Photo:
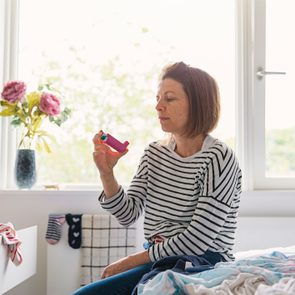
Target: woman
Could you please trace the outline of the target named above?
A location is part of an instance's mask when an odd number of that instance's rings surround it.
[[[94,135],[94,161],[99,171],[104,190],[99,197],[101,206],[115,216],[123,226],[127,226],[135,222],[145,210],[144,233],[149,245],[146,250],[129,256],[107,266],[102,275],[102,280],[80,289],[76,294],[130,294],[142,276],[150,271],[152,263],[168,256],[189,255],[204,257],[213,264],[219,261],[229,261],[233,259],[232,253],[241,189],[241,172],[236,158],[232,150],[222,142],[208,135],[216,126],[219,118],[220,108],[218,87],[214,79],[204,71],[179,62],[164,69],[160,82],[157,98],[156,109],[162,130],[171,134],[170,139],[166,142],[153,142],[145,149],[136,174],[126,192],[117,182],[112,169],[125,153],[114,152],[100,140],[101,133]]]

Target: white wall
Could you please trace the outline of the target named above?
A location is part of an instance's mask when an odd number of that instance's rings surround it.
[[[9,295],[31,295],[35,294],[46,295],[47,262],[46,260],[47,254],[47,243],[45,240],[45,235],[47,227],[48,217],[48,213],[91,213],[97,213],[100,209],[97,200],[97,194],[92,192],[86,192],[82,195],[75,192],[60,192],[56,193],[51,191],[41,192],[34,191],[0,192],[0,218],[1,222],[12,222],[16,229],[27,227],[34,225],[38,225],[38,242],[37,265],[37,274],[33,277],[25,282],[21,285],[8,292]],[[71,269],[71,265],[67,265],[69,271]]]
[[[27,227],[34,225],[38,225],[38,237],[37,274],[33,277],[7,293],[7,295],[28,295],[37,294],[44,295],[46,294],[47,268],[47,244],[45,240],[45,236],[48,218],[48,213],[86,213],[95,214],[102,211],[97,201],[98,193],[93,191],[79,192],[63,191],[59,192],[51,191],[0,191],[0,222],[11,222],[15,225],[16,229]],[[253,248],[261,248],[279,246],[295,245],[295,192],[273,192],[249,192],[243,194],[241,202],[240,217],[239,228],[237,233],[236,250],[247,250]],[[65,272],[71,272],[74,262],[72,263],[64,263],[61,269],[56,266],[55,272],[66,279]],[[142,237],[139,232],[139,248]],[[56,294],[47,294],[48,295],[58,295]]]

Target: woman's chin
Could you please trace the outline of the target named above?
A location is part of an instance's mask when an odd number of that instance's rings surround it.
[[[172,131],[170,129],[162,125],[161,124],[161,128],[163,132],[165,132],[170,133]]]

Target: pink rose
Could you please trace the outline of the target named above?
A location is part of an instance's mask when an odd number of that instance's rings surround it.
[[[43,92],[41,96],[40,101],[39,109],[50,116],[54,116],[59,114],[60,112],[60,102],[58,98],[52,94]]]
[[[5,100],[10,103],[14,103],[19,102],[17,101],[23,102],[26,90],[26,86],[24,82],[20,81],[8,81],[4,86],[3,90],[1,94],[1,97]]]

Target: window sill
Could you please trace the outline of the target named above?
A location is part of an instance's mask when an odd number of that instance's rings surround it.
[[[269,191],[246,191],[242,193],[239,214],[240,217],[294,217],[295,199],[295,191],[275,191],[271,190]],[[29,199],[38,199],[42,198],[50,200],[59,201],[63,199],[69,202],[75,201],[79,202],[85,200],[97,199],[98,196],[102,189],[102,187],[97,186],[94,188],[88,186],[87,188],[78,187],[74,189],[70,188],[61,190],[47,190],[43,189],[21,190],[16,189],[4,190],[0,190],[0,199],[9,199],[14,200],[26,198]]]
[[[240,211],[239,216],[248,216],[253,217],[257,216],[262,217],[294,217],[295,199],[295,191],[279,190],[258,190],[254,191],[244,191],[241,197]]]
[[[40,188],[32,189],[10,189],[0,190],[0,197],[4,197],[9,196],[7,197],[16,196],[23,196],[21,197],[28,196],[32,197],[36,196],[40,197],[41,196],[69,196],[73,197],[82,195],[86,197],[89,196],[96,196],[101,192],[102,188],[103,187],[89,188],[83,188],[79,187],[79,188],[72,189],[74,188],[60,189],[44,189]]]

